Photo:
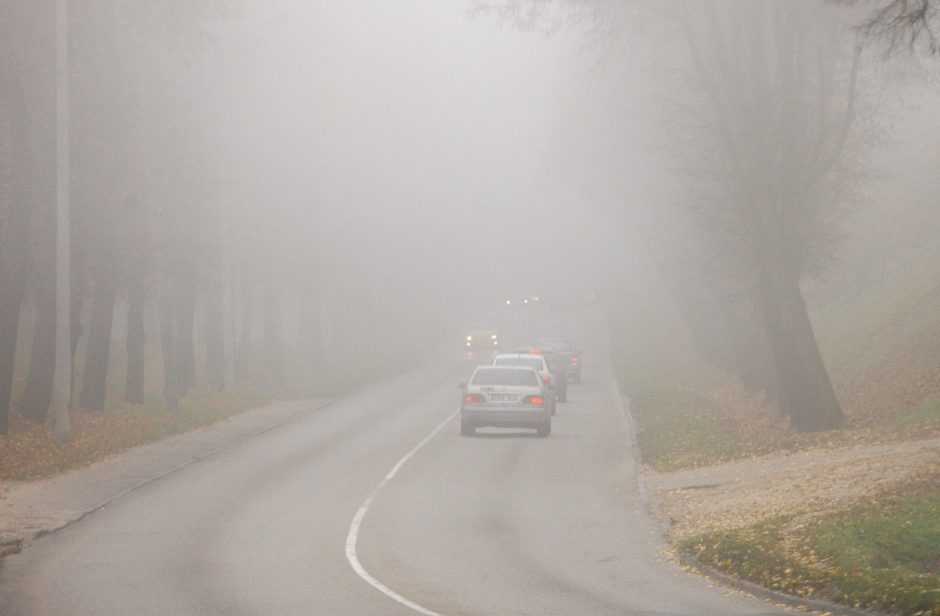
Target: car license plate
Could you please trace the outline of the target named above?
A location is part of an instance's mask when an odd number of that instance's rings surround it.
[[[506,402],[511,401],[515,401],[518,396],[514,394],[498,393],[493,393],[489,396],[492,401],[504,401]]]

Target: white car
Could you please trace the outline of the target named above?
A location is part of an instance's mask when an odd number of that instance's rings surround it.
[[[525,353],[505,353],[496,355],[493,361],[493,365],[502,366],[521,366],[532,367],[539,371],[540,377],[544,383],[548,386],[552,393],[551,398],[551,414],[554,415],[556,411],[557,391],[557,386],[556,381],[550,370],[544,356]]]
[[[534,428],[542,438],[551,434],[551,392],[535,368],[522,366],[477,366],[468,384],[460,384],[463,395],[460,408],[462,435],[473,435],[478,427],[509,427]]]

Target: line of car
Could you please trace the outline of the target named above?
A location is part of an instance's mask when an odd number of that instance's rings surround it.
[[[556,412],[557,402],[567,402],[569,382],[581,383],[581,361],[579,352],[566,339],[544,338],[536,341],[535,345],[515,348],[513,352],[497,354],[489,365],[477,366],[469,382],[460,384],[462,395],[460,408],[461,434],[465,436],[474,435],[478,427],[534,428],[539,436],[546,437],[551,434],[551,418]]]

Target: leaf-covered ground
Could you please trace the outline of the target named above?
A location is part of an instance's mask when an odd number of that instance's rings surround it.
[[[247,393],[229,396],[203,392],[198,392],[183,398],[180,411],[169,412],[156,406],[128,407],[99,412],[76,410],[72,411],[73,437],[68,443],[59,443],[55,438],[51,425],[36,425],[14,416],[9,435],[0,436],[0,480],[28,480],[46,477],[65,471],[81,467],[134,446],[139,445],[214,422],[266,402],[269,398],[257,393]]]
[[[704,533],[680,542],[678,549],[692,554],[702,563],[734,576],[786,593],[907,616],[940,616],[940,475],[939,471],[898,485],[874,498],[840,510],[819,512],[811,509],[784,514],[745,527]]]
[[[916,407],[886,414],[876,420],[866,413],[863,417],[856,416],[847,407],[848,421],[846,429],[812,433],[799,433],[789,427],[787,421],[776,413],[772,406],[764,405],[760,397],[747,392],[725,373],[700,364],[660,364],[621,366],[621,384],[630,399],[630,406],[639,431],[639,442],[644,463],[657,471],[671,471],[712,465],[764,455],[856,445],[899,442],[940,436],[940,397],[930,399]]]
[[[726,573],[770,588],[794,594],[913,616],[940,616],[940,436],[921,440],[807,450],[789,454],[777,454],[673,472],[647,471],[646,478],[653,505],[671,521],[671,534],[677,548]]]

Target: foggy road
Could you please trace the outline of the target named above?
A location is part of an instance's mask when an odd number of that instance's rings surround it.
[[[36,541],[21,554],[5,560],[0,575],[0,613],[6,615],[151,614],[413,614],[417,612],[374,589],[355,572],[346,557],[347,535],[356,512],[404,455],[413,453],[375,496],[362,518],[354,550],[366,574],[429,614],[633,614],[637,615],[770,614],[785,613],[756,599],[734,595],[661,559],[661,541],[636,492],[628,428],[611,373],[600,353],[592,353],[583,385],[572,387],[568,404],[561,404],[549,439],[525,432],[483,430],[474,438],[460,437],[456,417],[457,383],[469,370],[459,363],[425,368],[385,380],[305,418],[252,439],[140,489],[67,529]],[[444,421],[442,429],[414,449]]]

